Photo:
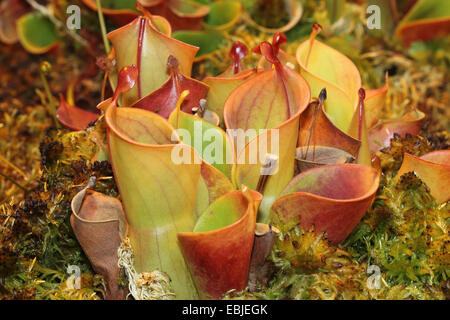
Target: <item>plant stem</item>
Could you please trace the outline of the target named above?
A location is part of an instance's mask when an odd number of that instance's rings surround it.
[[[322,27],[320,24],[316,23],[314,23],[312,27],[312,31],[309,38],[309,46],[305,63],[305,67],[308,67],[308,64],[310,56],[312,49],[313,44],[317,35],[321,32],[322,28]]]
[[[46,93],[50,108],[50,112],[53,118],[55,125],[58,129],[62,127],[61,126],[56,116],[56,108],[50,88],[47,80],[46,75],[49,71],[49,67],[50,69],[48,62],[43,62],[41,65],[40,72],[41,80],[42,80],[45,92]]]
[[[97,9],[98,17],[100,25],[101,31],[105,49],[106,55],[108,55],[109,54],[111,50],[108,40],[106,36],[106,28],[105,24],[102,9],[101,2],[100,0],[96,0]]]
[[[7,180],[11,182],[15,185],[21,189],[26,193],[30,192],[23,186],[16,181],[12,178],[1,172],[0,171],[0,176],[4,177]]]
[[[2,162],[13,169],[18,173],[25,179],[27,179],[27,175],[26,177],[25,173],[12,163],[5,157],[1,155],[0,156],[0,163],[2,163]]]
[[[397,3],[395,0],[390,0],[389,3],[389,7],[393,17],[395,24],[397,24],[399,20],[399,15]]]
[[[267,180],[274,170],[276,166],[279,159],[278,155],[272,154],[266,154],[264,160],[261,170],[259,179],[257,184],[256,191],[263,193]]]
[[[325,101],[327,97],[327,93],[326,88],[323,88],[320,93],[318,103],[316,103],[310,129],[309,130],[309,131],[306,148],[306,153],[303,159],[303,153],[302,151],[302,156],[303,160],[306,160],[307,158],[308,153],[311,140],[311,138],[315,132],[316,123],[319,111],[319,110],[323,108],[324,101]],[[314,137],[313,148],[313,152],[312,161],[314,161],[315,157],[315,150],[316,146],[315,142],[315,138]]]

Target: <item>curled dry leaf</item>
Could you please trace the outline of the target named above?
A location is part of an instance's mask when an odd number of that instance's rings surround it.
[[[435,198],[437,203],[442,203],[447,202],[450,198],[450,150],[443,150],[429,153],[422,156],[420,158],[406,153],[405,152],[402,164],[395,178],[397,182],[402,175],[408,172],[413,172],[427,185],[430,190],[431,195]]]
[[[330,164],[348,163],[352,163],[356,160],[354,156],[340,149],[331,147],[323,146],[311,146],[307,147],[298,147],[296,151],[296,158],[300,172],[304,172],[305,171],[313,168]]]
[[[271,208],[271,222],[280,227],[284,224],[298,223],[302,229],[309,230],[313,224],[317,232],[326,232],[332,244],[336,245],[346,238],[363,216],[372,203],[379,185],[380,174],[377,170],[368,166],[356,164],[335,164],[312,169],[298,175],[287,185]]]
[[[57,110],[56,115],[58,120],[65,126],[73,130],[79,131],[84,129],[91,123],[97,120],[100,115],[87,111],[76,106],[70,106],[61,94],[60,96],[60,104]]]
[[[75,195],[71,202],[72,212],[70,220],[75,236],[92,264],[93,269],[104,277],[106,284],[106,299],[125,299],[126,295],[126,291],[119,286],[118,248],[126,231],[126,222],[121,202],[115,198],[90,190],[95,182],[95,177],[93,177],[85,188]]]
[[[254,237],[257,207],[263,197],[259,194],[243,186],[243,189],[229,193],[218,199],[208,207],[200,217],[192,232],[183,232],[178,234],[178,240],[182,251],[196,285],[200,298],[205,299],[218,299],[226,292],[232,289],[240,291],[246,287]]]
[[[244,184],[253,189],[257,186],[260,175],[263,158],[267,152],[280,156],[276,166],[283,170],[274,170],[273,174],[268,179],[263,192],[264,196],[260,207],[259,222],[267,222],[270,208],[275,198],[283,188],[293,177],[295,161],[295,148],[297,144],[300,113],[306,108],[310,100],[310,90],[306,81],[296,72],[287,67],[283,66],[276,56],[271,43],[265,42],[255,49],[274,65],[272,69],[258,74],[254,77],[246,81],[233,91],[225,102],[224,111],[224,118],[227,129],[242,129],[245,133],[246,129],[261,130],[256,137],[246,137],[245,145],[241,145],[237,136],[237,141],[233,141],[238,163],[235,170],[233,179],[236,185]],[[252,150],[259,150],[259,161],[252,163],[244,159],[250,159]]]

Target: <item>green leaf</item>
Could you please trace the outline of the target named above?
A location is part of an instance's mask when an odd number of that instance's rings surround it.
[[[419,0],[403,20],[401,24],[406,23],[412,21],[427,19],[445,18],[450,16],[450,1],[434,0]]]
[[[38,13],[30,13],[21,17],[17,22],[17,29],[19,40],[26,50],[35,54],[41,54],[47,52],[56,45],[58,38],[55,26],[49,19]]]
[[[136,0],[102,0],[101,5],[102,3],[102,8],[109,9],[117,10],[124,9],[136,10],[135,7]]]
[[[448,37],[450,26],[450,1],[432,0],[419,0],[404,18],[400,22],[395,33],[402,38],[403,44],[407,46],[416,41],[426,41],[431,39]]]
[[[242,3],[245,10],[248,11],[252,9],[256,2],[256,0],[240,0],[238,1]]]
[[[206,31],[177,31],[172,34],[173,38],[189,44],[200,48],[197,54],[196,58],[198,59],[205,55],[209,54],[217,50],[220,46],[224,40],[223,33],[213,30],[208,30]]]
[[[209,206],[203,214],[201,215],[196,224],[193,231],[196,232],[206,232],[216,230],[230,225],[237,221],[241,218],[247,207],[247,204],[242,197],[235,196],[231,196],[232,194],[220,198]]]
[[[209,14],[206,19],[206,23],[207,27],[213,28],[217,30],[223,30],[231,28],[239,19],[241,15],[242,11],[242,4],[237,1],[217,1],[210,6],[210,10]]]
[[[189,93],[189,91],[184,91],[181,95],[176,108],[170,116],[169,121],[176,129],[184,129],[189,132],[189,136],[185,137],[180,133],[181,139],[184,143],[193,147],[202,157],[207,163],[209,163],[224,174],[227,178],[231,178],[232,163],[226,159],[233,160],[233,150],[226,134],[222,129],[207,121],[199,117],[181,111],[180,108],[181,104]]]

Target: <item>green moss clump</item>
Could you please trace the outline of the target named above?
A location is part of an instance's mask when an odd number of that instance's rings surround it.
[[[77,241],[70,226],[71,202],[74,195],[85,186],[90,176],[95,175],[97,179],[94,190],[117,198],[118,192],[113,177],[112,169],[108,161],[97,161],[105,138],[106,128],[103,120],[99,120],[96,124],[85,131],[73,132],[50,129],[40,147],[42,158],[42,175],[38,187],[30,193],[26,199],[17,205],[11,204],[1,206],[0,223],[0,263],[2,276],[0,280],[0,299],[24,298],[43,299],[98,299],[102,297],[104,290],[102,277],[94,273],[88,260]],[[80,268],[82,280],[80,290],[68,288],[66,282],[71,274],[66,272],[69,265],[74,265]]]

